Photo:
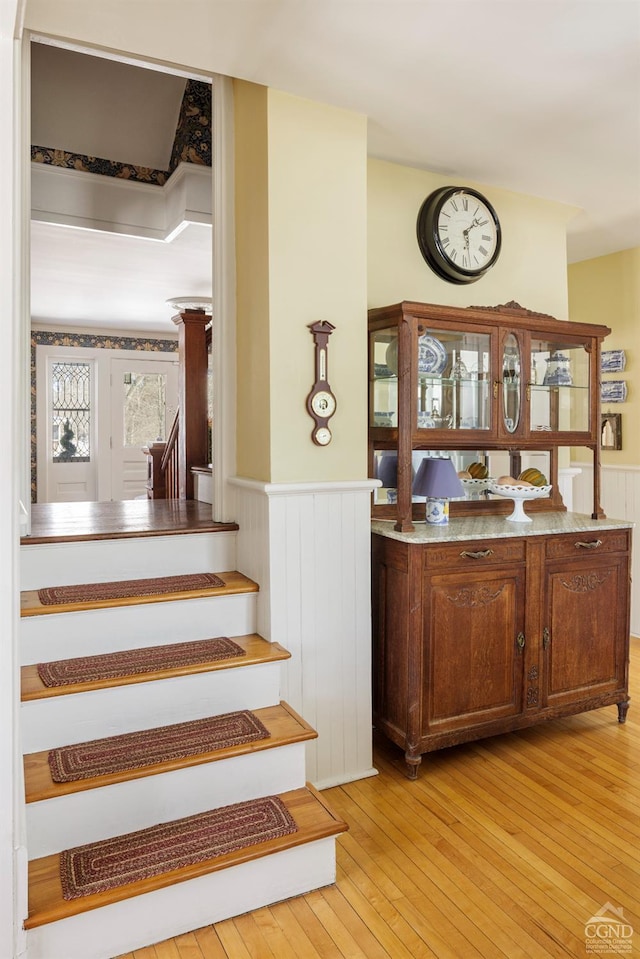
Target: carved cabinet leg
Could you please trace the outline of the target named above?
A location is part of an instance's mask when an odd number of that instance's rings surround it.
[[[629,706],[629,701],[625,701],[617,704],[618,715],[618,719],[619,723],[625,723],[628,710]]]
[[[422,760],[421,754],[416,756],[409,751],[405,752],[406,774],[410,780],[416,780],[418,776],[418,770]]]

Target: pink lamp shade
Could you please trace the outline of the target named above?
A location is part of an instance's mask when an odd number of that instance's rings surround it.
[[[418,495],[427,497],[426,510],[426,522],[438,525],[443,525],[449,522],[449,511],[448,500],[453,498],[464,497],[464,490],[453,464],[450,458],[434,458],[426,457],[421,463],[413,485],[413,492]]]

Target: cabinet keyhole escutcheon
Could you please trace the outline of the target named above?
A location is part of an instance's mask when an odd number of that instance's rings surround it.
[[[542,638],[542,642],[543,650],[547,650],[549,648],[551,639],[550,636],[550,631],[548,627],[544,627],[543,632]]]
[[[523,632],[519,632],[516,638],[516,643],[520,652],[522,652],[525,646],[525,636]]]

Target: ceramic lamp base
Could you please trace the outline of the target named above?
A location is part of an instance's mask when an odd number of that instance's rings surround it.
[[[449,523],[449,501],[435,498],[427,498],[426,503],[426,522],[435,525],[444,525]]]

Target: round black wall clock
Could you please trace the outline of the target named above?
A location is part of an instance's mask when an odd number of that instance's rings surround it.
[[[499,256],[501,245],[501,228],[496,212],[487,199],[478,192],[466,187],[448,186],[435,191],[426,198],[419,211],[417,222],[417,236],[419,247],[426,262],[442,279],[452,283],[465,284],[477,281],[494,265]]]

